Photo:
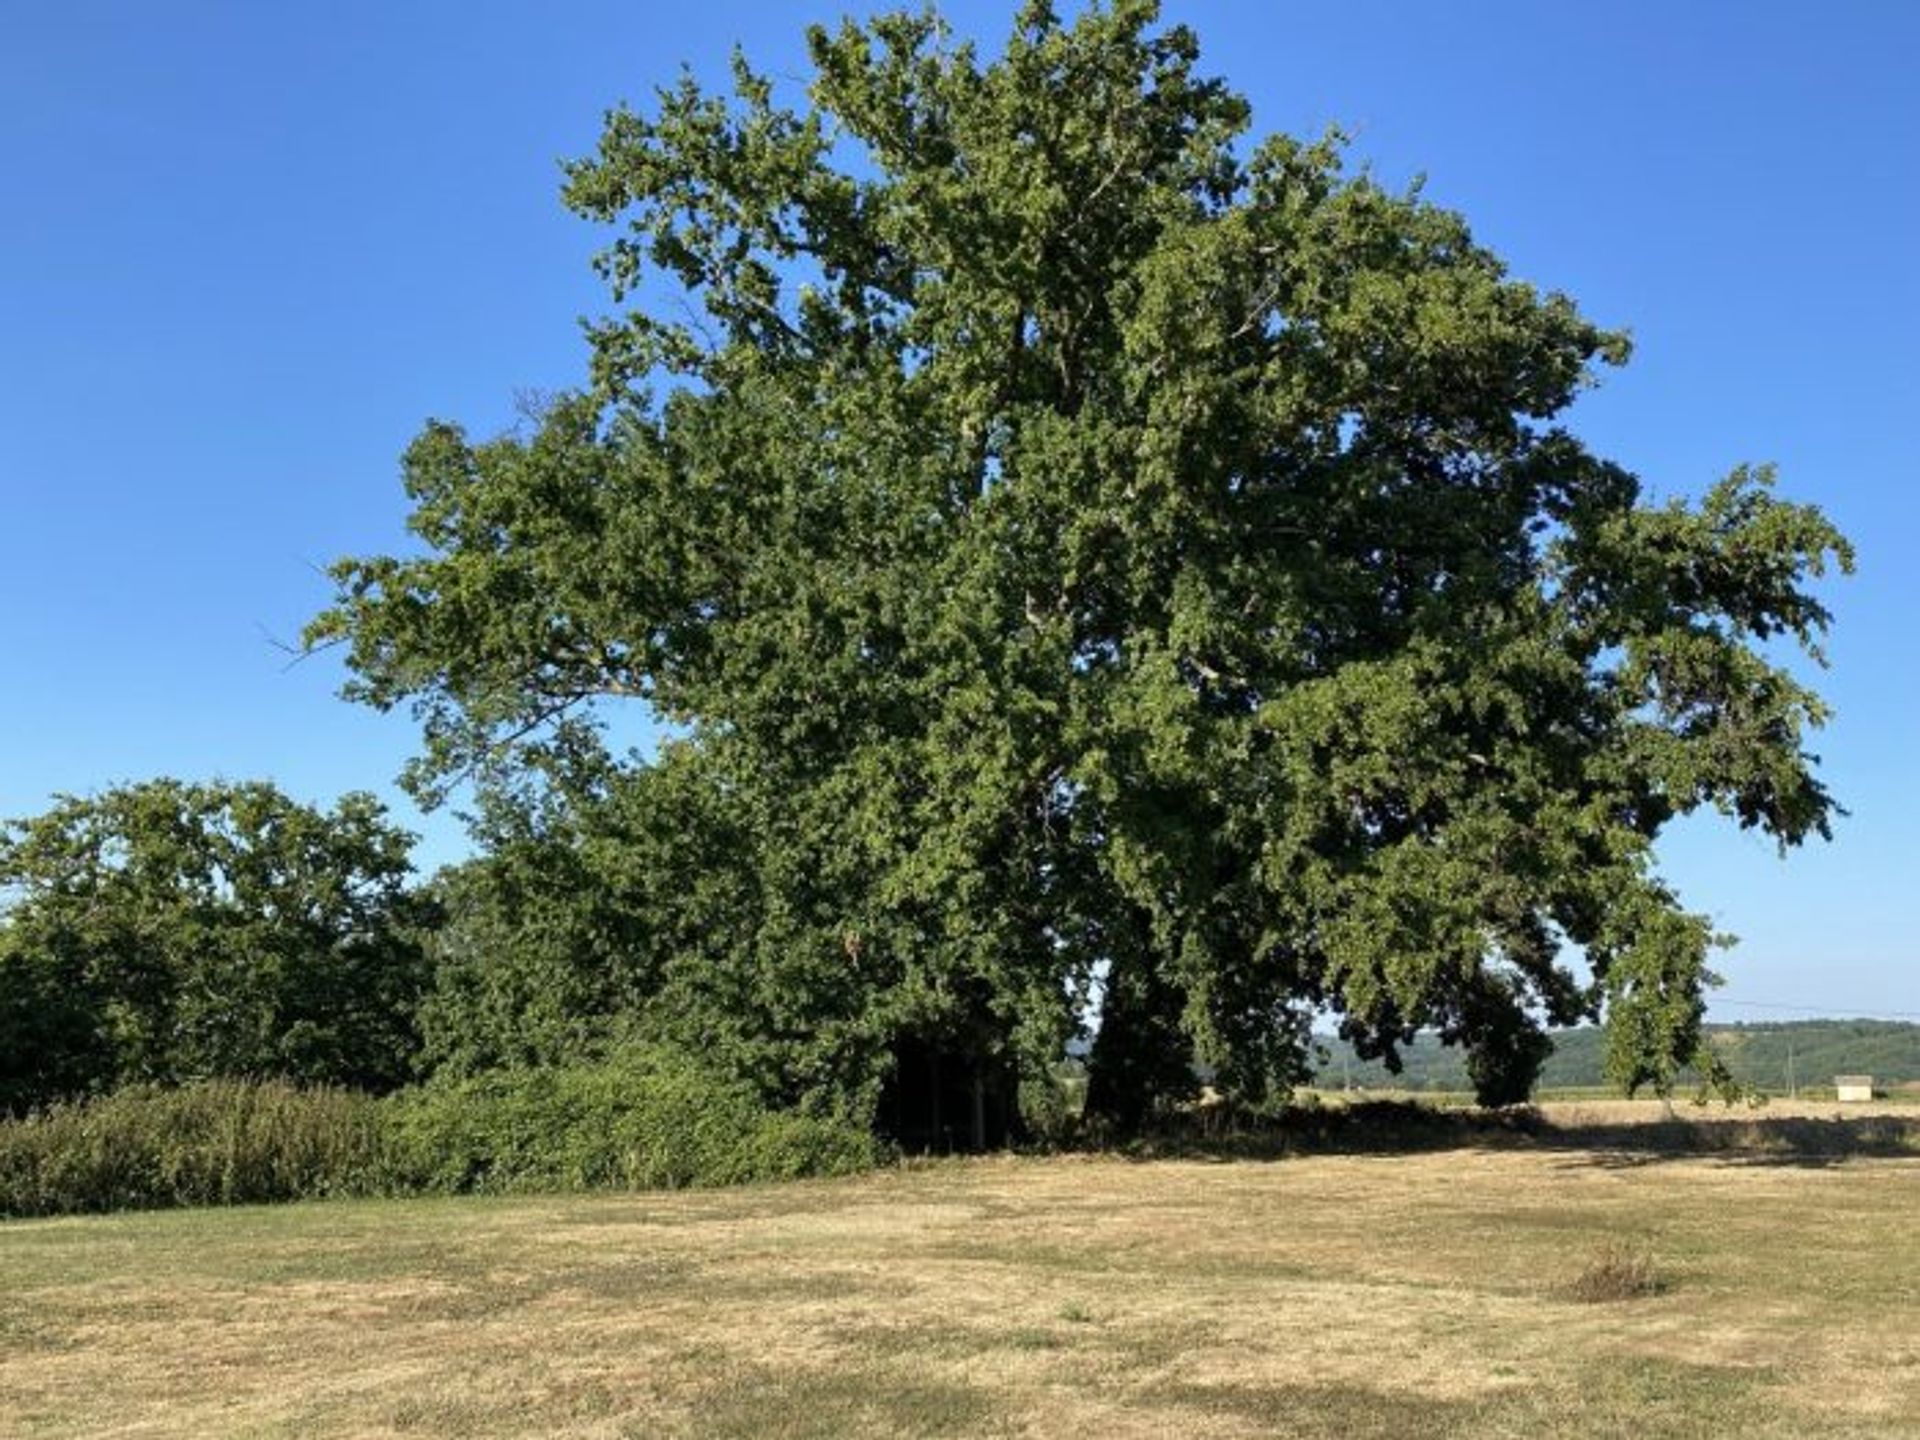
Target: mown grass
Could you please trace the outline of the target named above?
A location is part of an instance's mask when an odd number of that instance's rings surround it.
[[[1920,1159],[1752,1151],[1711,1156],[1563,1145],[1523,1136],[1495,1145],[1393,1154],[1324,1154],[1272,1161],[1061,1157],[921,1163],[847,1179],[696,1193],[359,1201],[22,1222],[0,1226],[0,1433],[11,1435],[690,1435],[798,1437],[855,1435],[1532,1436],[1902,1436],[1920,1433]],[[1614,1299],[1575,1299],[1581,1274],[1602,1255],[1629,1256],[1659,1277]]]

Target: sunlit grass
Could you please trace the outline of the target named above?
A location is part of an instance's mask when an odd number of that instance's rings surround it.
[[[0,1229],[0,1433],[29,1435],[1118,1435],[1899,1436],[1920,1433],[1920,1159],[1745,1154],[1710,1158],[1514,1142],[1484,1148],[1234,1162],[1003,1158],[923,1164],[845,1180],[702,1193],[338,1203],[16,1223]],[[1621,1303],[1581,1303],[1580,1278],[1605,1254],[1625,1257],[1640,1280]]]

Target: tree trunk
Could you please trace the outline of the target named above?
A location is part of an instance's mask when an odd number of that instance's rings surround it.
[[[1110,969],[1091,1055],[1085,1113],[1088,1122],[1118,1136],[1138,1133],[1159,1102],[1189,1099],[1197,1093],[1191,1043],[1180,1024],[1182,995],[1160,975],[1152,955],[1141,954],[1115,960]]]

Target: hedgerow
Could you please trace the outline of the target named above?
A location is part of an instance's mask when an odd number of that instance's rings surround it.
[[[279,1082],[211,1081],[171,1088],[141,1086],[0,1123],[0,1216],[16,1217],[174,1206],[255,1203],[351,1195],[680,1188],[848,1173],[876,1164],[881,1147],[857,1119],[770,1111],[742,1087],[717,1079],[690,1058],[650,1047],[630,1047],[589,1063],[501,1072],[411,1088],[379,1099],[342,1089],[298,1087]]]

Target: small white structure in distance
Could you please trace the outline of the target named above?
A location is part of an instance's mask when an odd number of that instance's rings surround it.
[[[1870,1102],[1873,1098],[1873,1085],[1871,1076],[1835,1076],[1836,1100],[1842,1102]]]

